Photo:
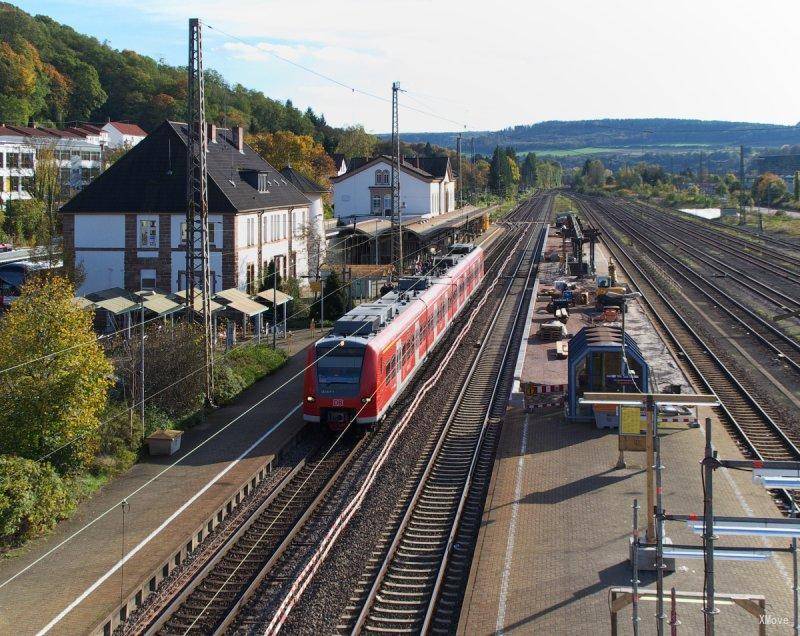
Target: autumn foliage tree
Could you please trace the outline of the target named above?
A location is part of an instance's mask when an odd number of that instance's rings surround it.
[[[73,301],[73,286],[60,276],[31,280],[23,286],[21,295],[0,322],[0,369],[36,360],[0,375],[0,411],[3,415],[0,431],[0,454],[11,454],[34,460],[52,453],[47,459],[62,473],[77,470],[89,463],[94,456],[99,442],[99,416],[105,407],[112,369],[92,329],[92,314],[81,309]]]
[[[787,194],[787,187],[786,182],[777,175],[771,172],[767,172],[759,176],[753,186],[753,193],[756,201],[767,205],[773,205],[778,203]]]
[[[288,131],[279,131],[274,133],[267,132],[254,134],[247,137],[247,143],[263,158],[279,170],[288,165],[321,184],[325,184],[328,178],[335,173],[335,167],[332,160],[325,151],[322,145],[307,135],[298,135]]]

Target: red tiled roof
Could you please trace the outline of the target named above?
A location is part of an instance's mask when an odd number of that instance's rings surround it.
[[[144,137],[148,134],[136,124],[120,122],[109,122],[107,123],[117,129],[121,133],[127,135],[140,136]]]

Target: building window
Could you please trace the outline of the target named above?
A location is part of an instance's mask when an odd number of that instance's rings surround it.
[[[377,170],[375,174],[375,181],[376,185],[389,185],[389,170]]]
[[[246,287],[247,293],[252,295],[256,293],[255,288],[255,267],[253,263],[248,263],[246,266]]]
[[[141,248],[158,248],[158,229],[157,220],[152,220],[142,219],[140,222],[140,232],[139,237],[140,241],[139,246]]]
[[[10,179],[11,188],[11,192],[14,192],[19,190],[21,185],[21,178],[17,176],[11,176]]]
[[[20,168],[20,156],[18,152],[13,152],[8,154],[8,168]]]
[[[258,188],[259,192],[265,193],[269,193],[268,186],[268,175],[265,173],[258,173]]]
[[[382,197],[379,195],[373,195],[372,200],[372,214],[379,215],[381,214],[381,209]]]
[[[390,214],[391,213],[392,205],[392,199],[391,195],[386,194],[388,195],[384,195],[384,214],[388,213]]]
[[[207,227],[207,231],[208,241],[210,246],[215,246],[215,233],[216,235],[215,227],[215,223],[211,222],[208,222]]]
[[[249,246],[255,245],[256,241],[255,230],[255,219],[249,217],[246,221],[246,245]]]
[[[144,269],[140,271],[140,290],[155,290],[156,288],[157,279],[156,270],[152,269]]]
[[[21,168],[34,168],[34,157],[33,153],[21,153]]]

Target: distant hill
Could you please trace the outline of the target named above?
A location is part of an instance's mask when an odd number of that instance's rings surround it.
[[[164,119],[185,120],[187,84],[185,68],[168,65],[129,50],[119,50],[44,16],[33,16],[10,4],[0,1],[0,123],[27,124],[32,120],[44,124],[61,124],[77,120],[103,122],[108,119],[135,122],[150,131]],[[290,101],[280,102],[240,85],[230,86],[216,71],[206,70],[206,107],[208,121],[246,126],[249,132],[288,130],[298,134],[311,134],[332,153],[335,143],[335,130],[326,124],[324,118],[309,109],[304,112],[294,107]]]
[[[649,147],[660,145],[682,147],[714,146],[777,146],[800,143],[800,126],[789,126],[744,122],[712,121],[684,119],[653,118],[649,119],[606,119],[571,121],[547,121],[529,125],[522,125],[497,131],[479,131],[463,133],[462,149],[471,150],[470,138],[475,137],[475,151],[484,154],[492,151],[495,146],[513,146],[518,152],[562,149],[639,147],[643,144]],[[455,147],[455,133],[401,133],[402,139],[408,143],[427,142],[447,147]]]

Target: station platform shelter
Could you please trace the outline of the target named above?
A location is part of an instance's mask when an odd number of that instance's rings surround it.
[[[402,235],[404,255],[413,260],[421,252],[433,247],[440,251],[454,243],[470,241],[487,229],[489,224],[489,209],[466,206],[457,210],[431,218],[411,220],[402,222]],[[351,264],[385,264],[391,262],[392,225],[390,218],[377,217],[373,219],[365,220],[341,227],[337,236],[332,242],[345,252],[347,262]]]
[[[568,417],[575,419],[594,419],[592,406],[580,406],[579,400],[585,392],[606,392],[623,391],[626,384],[630,384],[630,390],[644,392],[649,391],[649,366],[632,336],[616,324],[601,324],[584,327],[570,340],[568,363]],[[623,353],[628,364],[623,366]]]

